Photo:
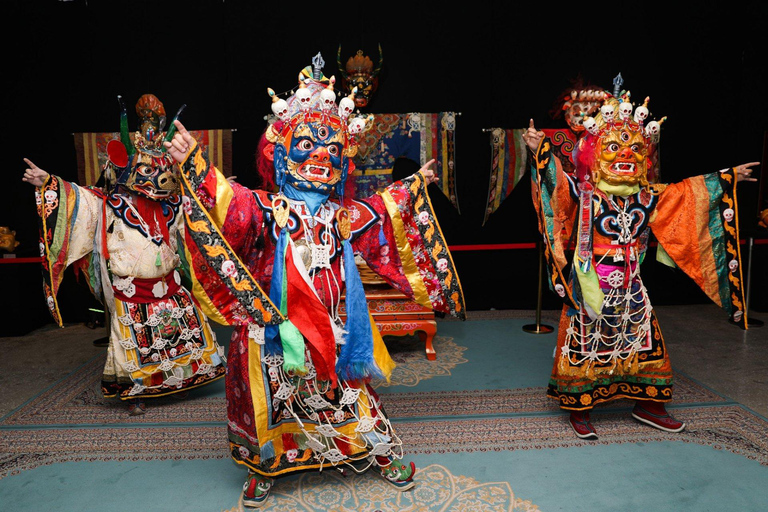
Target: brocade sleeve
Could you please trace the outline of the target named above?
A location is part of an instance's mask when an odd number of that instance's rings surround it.
[[[380,215],[380,221],[353,241],[353,246],[373,271],[382,276],[392,286],[425,307],[462,319],[466,318],[464,298],[459,278],[450,252],[429,199],[424,178],[419,172],[401,181],[393,183],[382,192],[364,200]]]
[[[658,205],[649,224],[656,239],[675,264],[691,277],[694,281],[711,300],[732,316],[734,321],[746,329],[746,316],[739,240],[736,192],[736,176],[733,168],[724,171],[692,177],[675,184],[657,186],[660,194]]]

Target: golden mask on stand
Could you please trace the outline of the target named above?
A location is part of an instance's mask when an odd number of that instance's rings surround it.
[[[10,253],[13,253],[20,243],[15,239],[16,232],[9,229],[9,227],[0,227],[0,248]]]

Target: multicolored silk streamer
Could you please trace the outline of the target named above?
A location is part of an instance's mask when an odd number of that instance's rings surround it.
[[[346,314],[346,320],[345,329],[347,333],[344,345],[342,345],[336,367],[337,376],[349,381],[360,381],[372,378],[383,378],[383,374],[374,361],[373,336],[365,293],[355,260],[353,249],[350,242],[347,238],[343,243],[343,249],[344,269],[346,281],[346,296],[345,300]]]

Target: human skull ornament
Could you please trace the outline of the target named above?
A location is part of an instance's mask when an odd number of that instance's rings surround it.
[[[611,104],[605,104],[600,107],[601,116],[606,122],[610,122],[614,120],[615,114],[615,107]]]
[[[634,115],[634,121],[639,124],[643,124],[649,115],[649,111],[647,107],[643,105],[639,105],[635,110]]]
[[[445,272],[448,268],[448,261],[444,258],[440,258],[437,263],[437,267],[440,272]]]
[[[47,305],[50,311],[55,311],[55,302],[53,297],[50,296],[46,298]]]
[[[342,119],[346,119],[353,112],[355,107],[354,96],[357,90],[355,87],[350,95],[341,99],[339,105],[338,110],[338,114]]]
[[[596,121],[593,117],[586,117],[583,121],[583,127],[591,134],[596,136],[599,132],[599,128]]]
[[[36,190],[34,193],[35,197],[35,202],[38,207],[41,206],[42,202],[42,197],[39,191]]]
[[[349,121],[348,126],[348,131],[351,135],[355,135],[359,133],[363,132],[366,126],[367,122],[366,118],[360,117],[355,117]]]
[[[729,261],[728,266],[731,273],[735,273],[738,268],[739,265],[737,260],[735,259],[731,259],[733,260]]]
[[[243,459],[248,459],[249,455],[250,455],[249,451],[246,447],[242,446],[238,446],[238,452],[242,460]]]
[[[734,210],[730,208],[726,208],[722,213],[724,219],[729,223],[733,221],[735,215]]]
[[[289,463],[294,463],[294,462],[298,455],[298,450],[294,448],[295,449],[290,449],[285,452],[286,458],[287,459]]]
[[[237,274],[235,263],[231,260],[228,259],[223,262],[221,266],[221,270],[224,275],[228,277],[235,277]]]
[[[563,285],[559,283],[557,284],[556,284],[554,288],[556,293],[559,295],[557,296],[564,297],[565,295],[565,289]]]
[[[429,223],[429,213],[425,211],[423,211],[418,214],[418,218],[419,222],[423,225],[425,225]]]
[[[660,137],[660,128],[661,126],[659,122],[654,120],[648,123],[645,129],[646,136],[650,138],[652,142],[658,142]]]
[[[192,212],[192,208],[191,199],[187,196],[185,195],[181,197],[182,203],[182,209],[185,214],[190,215]]]
[[[57,194],[55,191],[51,190],[47,190],[44,194],[45,200],[46,205],[51,205],[56,200]]]
[[[303,112],[307,112],[311,109],[312,105],[312,93],[308,88],[304,87],[300,87],[295,94],[295,98],[299,103],[299,109]]]
[[[327,87],[320,92],[320,109],[325,112],[330,112],[333,107],[335,107],[336,95],[331,87]]]
[[[289,106],[287,102],[283,99],[279,99],[271,104],[271,108],[274,115],[281,120],[285,122],[290,119]]]
[[[619,105],[619,113],[621,121],[627,121],[631,119],[633,108],[632,104],[628,101],[622,101]]]
[[[269,367],[268,369],[268,373],[270,380],[270,381],[274,382],[278,381],[279,371],[277,367]]]

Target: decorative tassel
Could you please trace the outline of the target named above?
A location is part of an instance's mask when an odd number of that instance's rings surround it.
[[[274,446],[271,440],[261,446],[260,447],[260,456],[262,460],[267,460],[271,459],[275,457],[275,451]]]
[[[342,345],[338,361],[336,365],[336,372],[339,377],[349,381],[365,381],[374,378],[384,378],[373,357],[373,335],[371,329],[367,304],[364,290],[355,261],[353,250],[348,238],[343,240],[343,261],[346,277],[346,313],[347,317],[345,327],[347,332],[346,343]]]
[[[272,302],[280,308],[281,312],[285,315],[281,302],[283,293],[283,283],[285,271],[285,255],[287,234],[282,228],[276,243],[270,287],[269,297]],[[280,332],[279,325],[265,325],[265,353],[268,355],[282,355],[282,344],[280,338]]]
[[[305,348],[304,337],[297,327],[292,323],[288,315],[287,285],[288,277],[288,272],[284,272],[281,287],[281,311],[287,319],[279,325],[279,331],[284,357],[283,367],[286,372],[292,372],[300,374],[304,374],[308,371],[305,366]],[[286,266],[293,262],[285,262]],[[289,239],[286,249],[288,244],[292,243]]]
[[[337,386],[337,377],[334,369],[336,358],[336,349],[335,334],[332,321],[327,309],[318,296],[309,276],[295,248],[292,240],[288,239],[287,244],[285,262],[285,274],[287,309],[291,322],[303,336],[306,341],[306,346],[309,350],[319,379],[330,381],[333,388]]]

